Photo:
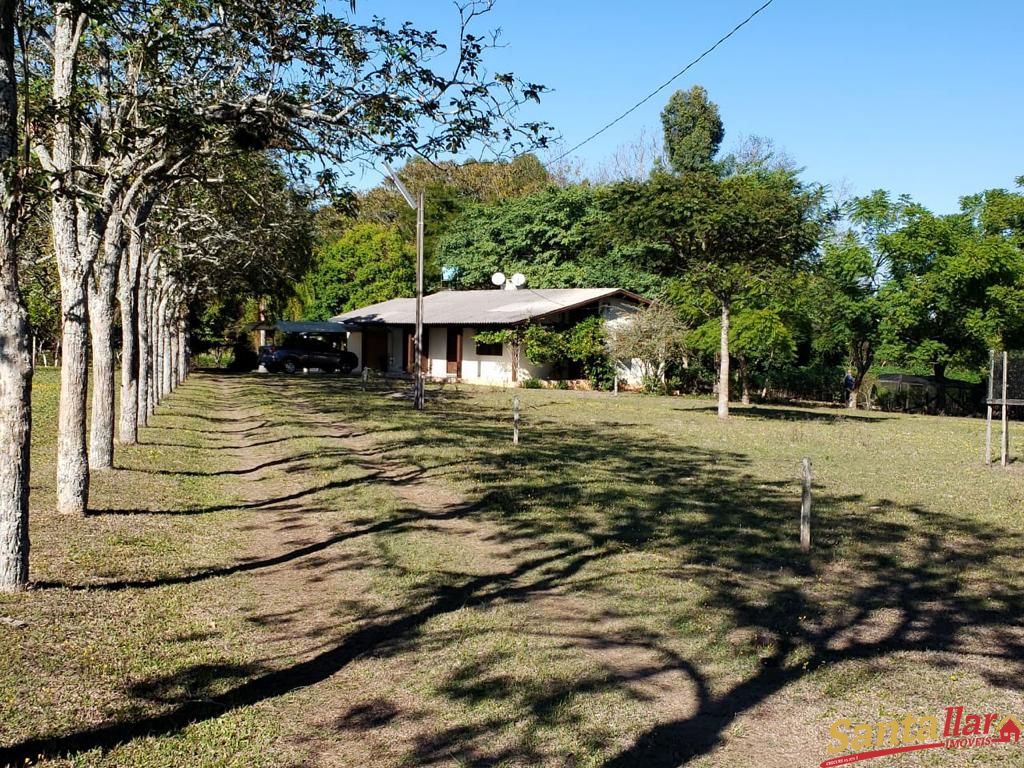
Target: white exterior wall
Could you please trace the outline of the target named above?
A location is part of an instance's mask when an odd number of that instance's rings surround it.
[[[606,326],[612,328],[630,323],[633,315],[639,308],[635,304],[616,298],[602,303],[601,310],[601,315],[605,320]],[[642,383],[642,366],[637,358],[625,360],[616,360],[617,377],[629,387],[639,387]]]
[[[362,340],[362,331],[352,331],[347,333],[346,344],[346,349],[357,355],[358,359],[358,365],[353,371],[357,373],[361,372],[364,366]]]
[[[442,378],[447,376],[447,326],[443,327],[424,327],[424,335],[428,338],[429,364],[427,376]]]
[[[513,381],[512,376],[513,362],[511,345],[504,343],[501,356],[477,355],[475,341],[476,329],[467,326],[463,331],[462,380],[468,382],[498,385],[511,385]],[[530,378],[543,378],[547,370],[548,366],[538,366],[531,363],[522,356],[518,376],[518,382]],[[440,370],[442,375],[446,375],[446,348],[442,347],[440,355],[440,364],[437,369],[432,347],[432,370]],[[442,338],[446,342],[446,335]]]
[[[511,345],[504,343],[501,356],[482,356],[476,354],[475,327],[464,327],[463,332],[462,367],[461,380],[474,383],[507,386],[513,384],[512,370],[513,366]],[[423,331],[429,343],[427,376],[434,378],[447,378],[447,326],[426,326]],[[609,326],[629,322],[637,306],[620,298],[602,302],[600,313]],[[396,374],[404,373],[402,365],[404,354],[404,335],[402,327],[389,327],[388,332],[388,372]],[[617,361],[618,378],[629,386],[639,386],[642,382],[641,367],[636,359]],[[531,378],[544,379],[550,377],[551,365],[534,365],[522,354],[517,382]],[[354,330],[348,336],[348,348],[360,356],[358,372],[363,368],[363,333]]]
[[[511,344],[503,344],[502,356],[477,355],[475,342],[476,328],[464,327],[463,332],[462,367],[461,380],[469,383],[508,386],[513,384],[512,372],[513,364]],[[426,327],[424,332],[429,338],[429,360],[427,376],[438,379],[447,378],[447,327]],[[534,364],[522,354],[519,369],[517,383],[532,378],[545,379],[550,376],[551,364]],[[617,361],[619,377],[628,386],[635,387],[641,385],[642,377],[638,360]],[[401,346],[402,334],[400,330],[391,334],[394,351],[392,371],[400,373],[402,354]],[[631,309],[629,304],[619,308],[611,308],[612,317],[606,322],[628,322]]]

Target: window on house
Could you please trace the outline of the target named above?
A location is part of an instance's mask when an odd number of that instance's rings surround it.
[[[479,356],[502,356],[503,352],[503,346],[501,342],[491,343],[486,343],[476,342],[476,354]]]

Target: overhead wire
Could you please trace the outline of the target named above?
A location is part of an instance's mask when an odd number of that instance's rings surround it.
[[[775,0],[768,0],[735,26],[726,34],[720,38],[711,46],[653,91],[616,118],[568,150],[547,163],[549,165],[556,163],[573,154],[582,147],[608,130],[649,101],[710,54],[771,5]]]

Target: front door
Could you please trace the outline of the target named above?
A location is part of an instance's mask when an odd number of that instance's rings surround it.
[[[366,328],[363,334],[363,363],[365,367],[381,372],[386,372],[388,368],[388,343],[387,330],[382,328]]]
[[[448,327],[447,332],[447,351],[446,355],[447,367],[447,373],[461,379],[463,335],[463,327]]]
[[[415,356],[414,350],[415,342],[415,332],[413,328],[408,328],[403,331],[404,347],[405,351],[403,361],[403,366],[405,371],[410,374],[414,373],[413,369]],[[430,335],[428,327],[423,327],[423,346],[421,358],[421,368],[425,375],[430,375],[429,342]]]

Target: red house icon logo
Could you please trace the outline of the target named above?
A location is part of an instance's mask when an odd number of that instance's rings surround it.
[[[999,727],[999,737],[994,741],[1003,742],[1013,742],[1018,743],[1021,737],[1022,729],[1020,724],[1014,716],[1011,715],[1006,717]]]

